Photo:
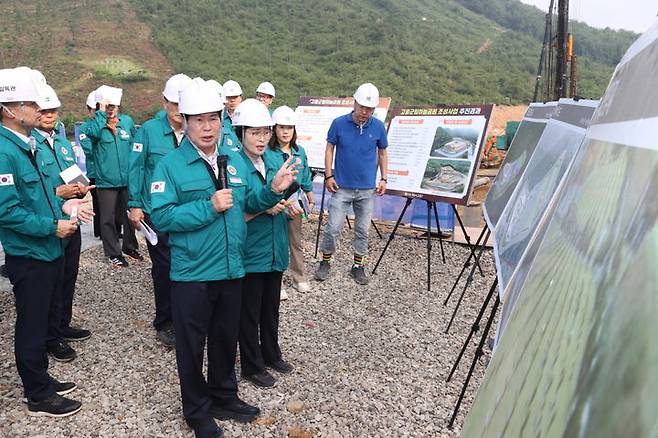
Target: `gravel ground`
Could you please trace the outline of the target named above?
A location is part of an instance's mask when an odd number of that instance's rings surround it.
[[[495,273],[489,251],[482,258],[487,277],[475,276],[449,336],[443,333],[457,297],[445,308],[443,302],[468,253],[467,248],[446,244],[447,265],[441,264],[438,240],[433,246],[432,292],[426,291],[426,242],[412,237],[409,231],[394,239],[377,273],[366,287],[358,286],[347,275],[351,259],[350,236],[346,226],[328,280],[323,283],[312,282],[313,291],[302,294],[292,289],[285,278],[290,299],[282,303],[280,334],[284,357],[297,367],[291,375],[281,376],[274,389],[259,389],[242,380],[239,384],[241,398],[258,405],[264,414],[255,423],[218,422],[228,437],[248,436],[259,437],[417,437],[457,436],[483,374],[488,352],[477,368],[452,432],[446,427],[469,366],[473,347],[450,383],[444,382]],[[28,418],[22,401],[22,387],[16,371],[13,352],[14,295],[0,292],[0,437],[119,437],[194,436],[183,420],[174,352],[159,345],[151,326],[153,303],[148,260],[120,270],[110,268],[104,261],[100,246],[83,253],[74,310],[74,323],[94,331],[91,340],[73,344],[79,358],[66,365],[50,360],[50,372],[56,379],[77,381],[79,388],[71,395],[83,402],[83,410],[67,419]],[[318,262],[313,259],[315,220],[304,226],[309,273],[314,271]],[[371,230],[371,268],[385,243]]]

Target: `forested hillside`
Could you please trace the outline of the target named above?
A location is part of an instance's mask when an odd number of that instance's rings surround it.
[[[230,78],[240,81],[246,95],[252,95],[259,81],[270,80],[277,89],[276,103],[294,105],[299,95],[349,95],[361,81],[373,81],[384,95],[393,96],[393,104],[454,103],[526,103],[531,99],[543,32],[543,12],[514,0],[288,0],[273,2],[250,0],[22,0],[3,0],[3,12],[0,16],[0,66],[27,65],[41,69],[62,95],[67,116],[81,118],[85,95],[102,82],[126,88],[125,107],[141,121],[156,109],[164,79],[174,71],[225,81]],[[598,98],[605,88],[616,62],[635,36],[631,33],[594,29],[576,24],[576,50],[580,55],[579,95]]]
[[[535,7],[521,3],[517,0],[455,0],[472,11],[486,16],[500,25],[516,31],[531,35],[539,42],[543,41],[545,30],[545,13]],[[619,61],[632,42],[639,36],[631,31],[614,31],[610,29],[597,29],[580,22],[571,21],[569,30],[574,35],[575,41],[574,53],[579,56],[585,56],[591,59],[614,67]]]
[[[153,30],[156,43],[176,69],[220,79],[235,78],[251,92],[261,80],[271,80],[280,92],[279,102],[294,103],[298,95],[312,94],[331,95],[350,93],[360,81],[371,81],[380,86],[382,93],[393,96],[395,104],[405,103],[526,102],[531,100],[541,43],[533,29],[513,29],[500,10],[513,4],[525,6],[515,0],[482,0],[480,12],[468,1],[469,8],[453,0],[368,0],[356,2],[344,0],[289,0],[274,2],[251,0],[183,0],[176,2],[165,0],[131,0],[139,15]],[[606,86],[615,64],[613,57],[597,56],[581,58],[580,94],[598,98]],[[544,16],[539,10],[531,7],[535,14],[527,14],[534,24]],[[600,31],[606,35],[614,32]]]

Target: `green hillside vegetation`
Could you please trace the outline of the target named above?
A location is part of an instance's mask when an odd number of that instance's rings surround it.
[[[140,121],[150,117],[157,108],[164,79],[172,73],[169,63],[152,43],[150,29],[138,21],[131,6],[123,0],[106,1],[84,0],[3,0],[0,18],[0,67],[4,68],[25,65],[41,70],[58,93],[63,106],[60,112],[69,129],[74,120],[81,120],[85,115],[85,100],[89,92],[104,83],[124,88],[123,109]]]
[[[545,13],[535,7],[521,3],[517,0],[458,0],[456,1],[474,12],[485,15],[492,20],[504,27],[533,36],[538,42],[543,42],[545,30]],[[574,35],[575,41],[574,53],[578,56],[584,56],[612,67],[616,66],[629,46],[640,36],[630,31],[616,31],[609,29],[598,29],[577,21],[571,21],[569,31]]]
[[[247,96],[252,96],[259,81],[273,81],[278,93],[274,105],[295,105],[300,95],[349,95],[364,81],[374,82],[384,95],[393,97],[393,105],[445,103],[527,103],[531,100],[543,32],[543,14],[535,8],[526,8],[516,0],[365,0],[358,2],[342,0],[284,0],[276,3],[250,0],[120,0],[2,0],[3,12],[0,16],[0,67],[27,65],[42,70],[61,96],[66,121],[83,118],[86,94],[103,83],[125,88],[123,108],[140,122],[151,116],[158,107],[164,80],[175,71],[224,81],[231,78],[240,82]],[[576,39],[582,42],[580,64],[579,95],[600,98],[612,73],[616,61],[634,37],[630,34],[589,28]],[[517,6],[525,15],[515,15]]]
[[[270,80],[278,90],[276,104],[294,104],[300,95],[349,95],[362,81],[371,81],[378,85],[382,94],[393,96],[393,104],[468,103],[489,102],[504,103],[526,103],[531,99],[541,43],[531,33],[512,30],[451,0],[426,1],[422,0],[367,0],[356,3],[342,0],[289,0],[278,2],[263,2],[251,0],[183,0],[176,2],[165,0],[131,0],[139,15],[153,30],[156,43],[177,70],[221,80],[231,78],[239,81],[247,94],[251,94],[260,81]],[[581,60],[580,95],[600,97],[613,70],[613,64],[584,56]],[[509,0],[487,0],[486,4],[503,5]]]

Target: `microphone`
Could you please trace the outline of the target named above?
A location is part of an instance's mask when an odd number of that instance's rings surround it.
[[[228,155],[217,155],[218,176],[217,181],[218,179],[219,190],[228,188],[227,179],[227,169]]]

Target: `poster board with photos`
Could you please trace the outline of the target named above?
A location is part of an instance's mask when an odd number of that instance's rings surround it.
[[[354,108],[354,97],[312,97],[304,96],[299,98],[298,105],[296,109],[297,121],[296,129],[297,135],[297,142],[305,149],[310,169],[324,171],[325,150],[327,142],[327,133],[333,120],[338,117],[350,113]],[[374,112],[374,117],[384,122],[386,118],[391,101],[391,97],[380,97],[379,103]]]
[[[656,370],[658,346],[654,339],[658,328],[657,270],[658,246],[658,142],[658,76],[655,71],[658,60],[658,27],[658,23],[633,44],[617,67],[557,198],[555,212],[548,221],[544,238],[537,244],[536,255],[526,268],[519,295],[461,432],[463,437],[531,436],[536,437],[574,436],[591,437],[654,436],[658,427],[658,374]],[[519,278],[515,272],[508,288],[514,286]]]
[[[531,103],[524,116],[497,175],[488,193],[483,206],[483,214],[490,230],[494,230],[502,213],[517,185],[519,180],[532,156],[548,122],[552,117],[557,108],[557,102],[549,102],[547,103]]]
[[[388,132],[388,176],[387,193],[405,197],[420,198],[435,202],[444,202],[463,205],[467,204],[472,188],[493,107],[493,105],[437,105],[433,106],[420,106],[398,107],[393,110]]]

